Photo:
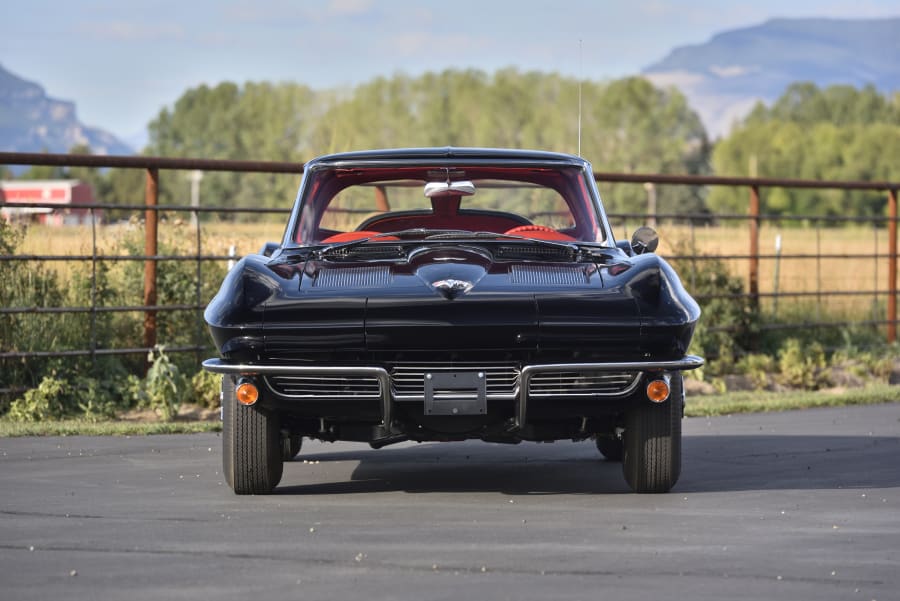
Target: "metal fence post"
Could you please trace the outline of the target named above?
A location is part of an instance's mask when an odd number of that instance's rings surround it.
[[[898,231],[898,206],[896,189],[888,189],[888,212],[889,219],[888,224],[888,276],[887,280],[888,290],[887,317],[887,343],[894,343],[897,339],[897,287]]]
[[[195,288],[197,309],[195,313],[197,317],[197,330],[196,334],[195,345],[199,347],[203,342],[204,327],[205,323],[203,318],[202,303],[202,263],[201,259],[202,251],[201,226],[199,216],[199,212],[195,210],[192,213],[193,219],[196,226],[196,254],[197,258],[196,263],[196,286]],[[196,356],[199,363],[202,358],[199,349]]]
[[[759,237],[760,215],[760,207],[759,190],[758,186],[750,186],[749,220],[749,236],[750,234],[748,291],[751,296],[751,300],[754,306],[758,306],[759,300]]]
[[[92,372],[96,370],[97,329],[97,257],[98,251],[97,246],[96,215],[95,210],[92,206],[89,212],[91,223],[92,244],[91,265],[91,303],[90,326],[90,352],[91,366]]]
[[[157,265],[156,256],[158,252],[158,212],[156,208],[158,201],[158,183],[159,173],[158,169],[151,168],[146,170],[145,203],[146,207],[145,216],[145,247],[144,254],[149,258],[145,261],[144,280],[144,294],[143,303],[145,307],[154,307],[157,302]],[[145,310],[143,343],[145,347],[151,348],[155,346],[157,341],[157,315],[155,310]]]

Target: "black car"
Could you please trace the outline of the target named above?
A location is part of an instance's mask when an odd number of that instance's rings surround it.
[[[308,162],[282,243],[268,243],[258,255],[245,256],[230,272],[204,314],[221,357],[204,361],[205,369],[222,374],[224,471],[236,494],[268,493],[281,481],[283,462],[299,453],[301,439],[365,441],[375,448],[402,441],[456,441],[470,439],[505,442],[593,439],[606,459],[623,461],[625,479],[635,492],[667,492],[679,479],[684,392],[682,372],[702,366],[702,358],[686,354],[700,310],[668,263],[653,253],[658,240],[650,228],[640,228],[632,241],[616,241],[603,209],[589,163],[575,156],[547,152],[451,148],[353,152],[326,156]]]

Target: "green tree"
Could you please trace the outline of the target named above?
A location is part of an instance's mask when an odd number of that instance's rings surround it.
[[[321,110],[316,105],[316,94],[306,87],[293,84],[246,83],[243,87],[227,82],[211,88],[205,85],[188,90],[176,102],[172,110],[165,109],[149,124],[150,142],[146,152],[151,155],[243,160],[302,161],[310,157],[308,146],[309,127]],[[297,181],[295,177],[275,177],[264,174],[214,173],[205,173],[201,188],[203,199],[214,199],[215,205],[234,206],[287,206],[295,191]],[[167,172],[159,183],[161,202],[186,205],[190,202],[187,173]]]
[[[593,92],[594,98],[587,97],[590,104],[584,124],[583,155],[593,160],[597,171],[619,171],[629,173],[663,173],[696,174],[708,173],[709,145],[706,133],[698,116],[689,106],[685,97],[675,89],[660,90],[645,79],[634,77],[612,82]],[[700,190],[682,187],[660,187],[658,191],[658,211],[663,212],[695,212],[703,209],[704,201]],[[634,211],[647,205],[646,192],[638,186],[604,185],[606,205],[613,211]]]
[[[577,151],[579,81],[554,74],[520,71],[508,67],[490,75],[478,70],[449,70],[412,77],[401,74],[373,79],[352,89],[315,92],[295,84],[224,83],[212,88],[203,86],[189,90],[170,109],[164,109],[150,125],[149,154],[230,159],[306,160],[316,155],[369,148],[455,145],[536,148],[565,152]],[[584,100],[583,155],[594,162],[598,170],[679,173],[707,173],[710,149],[700,120],[677,90],[660,90],[638,77],[607,83],[583,82],[582,91]],[[209,173],[202,182],[203,195],[223,205],[288,206],[295,192],[298,178]],[[693,211],[703,208],[701,192],[673,187],[659,190],[659,211]],[[604,187],[604,198],[610,208],[633,210],[646,204],[646,193],[637,186]],[[163,200],[186,205],[187,183],[177,174],[171,174],[159,184]]]
[[[900,96],[884,97],[872,86],[859,89],[843,85],[821,89],[810,83],[795,83],[770,107],[758,104],[744,122],[716,146],[712,159],[715,172],[722,175],[756,175],[767,177],[876,181],[895,180],[897,175],[895,158],[900,148]],[[836,215],[882,215],[887,199],[879,192],[789,189],[775,188],[766,191],[763,199],[765,212],[777,214]],[[711,193],[709,203],[717,211],[743,213],[746,209],[746,191],[718,186]]]
[[[96,201],[101,201],[108,196],[109,186],[109,179],[102,173],[100,169],[92,167],[68,167],[63,170],[64,177],[70,179],[75,179],[90,185],[94,192],[94,197]],[[69,154],[78,155],[89,155],[93,154],[91,148],[86,145],[76,145],[69,150]]]

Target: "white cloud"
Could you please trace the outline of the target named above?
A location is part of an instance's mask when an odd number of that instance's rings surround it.
[[[738,65],[721,66],[719,65],[713,65],[708,68],[713,74],[721,78],[728,78],[737,77],[758,71],[759,67],[749,67]]]
[[[707,81],[707,77],[699,73],[684,71],[670,71],[668,72],[655,72],[642,75],[647,79],[653,83],[656,87],[676,87],[683,91],[697,88]]]

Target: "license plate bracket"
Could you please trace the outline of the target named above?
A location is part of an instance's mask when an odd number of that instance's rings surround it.
[[[486,378],[484,372],[435,372],[425,372],[424,381],[425,398],[424,409],[426,415],[486,415]]]

